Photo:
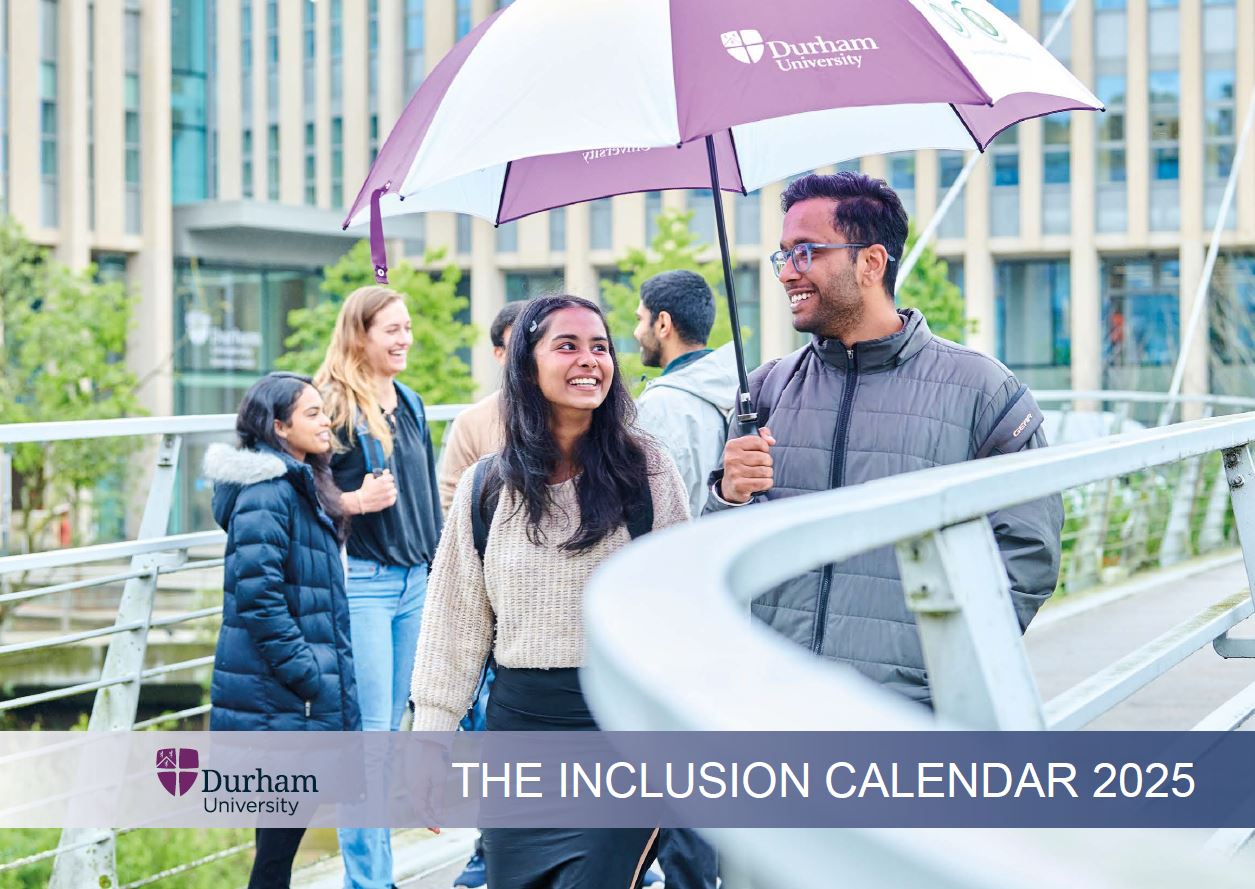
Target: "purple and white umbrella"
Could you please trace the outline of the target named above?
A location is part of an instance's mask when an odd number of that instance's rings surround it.
[[[517,0],[483,22],[453,48],[418,89],[382,148],[345,221],[345,228],[369,222],[376,277],[387,282],[381,217],[413,212],[446,211],[471,214],[499,224],[557,207],[624,193],[679,188],[712,188],[742,389],[742,415],[750,412],[719,190],[747,192],[805,170],[860,156],[924,148],[983,149],[1004,129],[1023,120],[1059,111],[1102,109],[1100,101],[1017,24],[983,0],[674,0]]]

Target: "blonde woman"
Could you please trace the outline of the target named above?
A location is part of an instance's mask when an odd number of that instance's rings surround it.
[[[342,495],[343,512],[351,517],[351,531],[346,543],[348,558],[347,594],[362,726],[365,731],[398,730],[404,713],[427,587],[428,568],[436,550],[442,518],[431,440],[421,398],[395,379],[405,368],[413,339],[409,314],[401,294],[384,287],[366,286],[351,293],[341,308],[327,355],[314,380],[324,396],[336,442],[331,468]],[[348,828],[339,831],[348,888],[385,889],[393,883],[389,830]]]

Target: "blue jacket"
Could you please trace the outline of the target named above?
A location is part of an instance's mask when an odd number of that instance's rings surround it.
[[[214,483],[213,514],[227,533],[224,574],[224,607],[211,687],[211,730],[360,730],[343,563],[333,523],[318,504],[311,467],[273,449],[238,450],[222,444],[210,445],[204,462],[205,477]]]

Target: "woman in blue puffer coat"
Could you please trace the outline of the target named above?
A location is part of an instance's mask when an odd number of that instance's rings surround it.
[[[239,449],[220,444],[210,446],[205,459],[205,476],[214,483],[214,517],[227,533],[224,575],[224,607],[211,687],[211,730],[358,731],[361,727],[350,641],[349,619],[341,548],[346,521],[328,464],[331,446],[330,424],[319,393],[306,376],[273,372],[255,383],[244,397],[236,421]],[[249,887],[287,887],[303,829],[257,829],[257,852]]]

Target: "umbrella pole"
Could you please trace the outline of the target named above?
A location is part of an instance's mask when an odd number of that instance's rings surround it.
[[[732,337],[739,381],[739,392],[736,416],[740,426],[739,434],[755,434],[757,415],[750,399],[748,379],[741,334],[725,220],[713,136],[709,135],[705,138],[710,174],[717,233],[732,331]]]

